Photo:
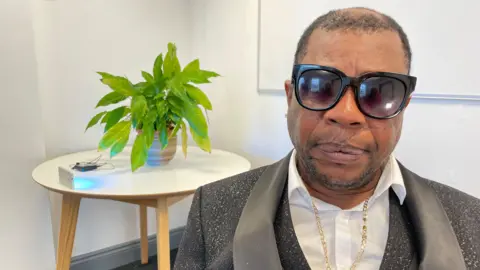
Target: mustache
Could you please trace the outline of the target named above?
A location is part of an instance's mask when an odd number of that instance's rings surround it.
[[[356,134],[348,133],[344,133],[341,135],[335,132],[335,134],[319,134],[313,138],[309,139],[308,147],[311,148],[319,147],[324,150],[335,152],[341,152],[355,154],[360,154],[366,152],[373,152],[379,147],[375,144],[373,145],[369,142],[367,143],[355,138]]]

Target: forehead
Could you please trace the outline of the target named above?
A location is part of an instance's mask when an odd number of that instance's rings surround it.
[[[363,73],[377,71],[404,73],[408,72],[406,65],[404,52],[401,41],[398,34],[392,31],[382,31],[372,32],[340,30],[330,31],[325,31],[321,29],[316,29],[312,34],[308,42],[306,55],[301,62],[305,64],[315,64],[335,67],[341,70],[350,76],[356,76]]]

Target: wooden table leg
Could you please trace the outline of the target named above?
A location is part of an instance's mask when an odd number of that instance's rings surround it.
[[[170,252],[169,229],[168,206],[166,197],[162,197],[157,200],[157,207],[156,211],[157,215],[157,256],[158,270],[170,270]]]
[[[141,252],[141,263],[144,264],[148,264],[148,258],[149,260],[148,251],[148,240],[147,211],[147,207],[144,205],[140,205],[139,211],[140,217],[140,232]]]
[[[61,218],[60,225],[60,230],[58,239],[57,254],[57,263],[56,270],[66,270],[70,269],[71,258],[75,236],[77,222],[81,198],[80,196],[68,194],[64,194],[62,200]]]

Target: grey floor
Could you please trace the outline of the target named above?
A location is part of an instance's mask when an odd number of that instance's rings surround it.
[[[118,268],[112,269],[115,270],[137,270],[135,269],[142,270],[157,270],[157,256],[153,256],[149,258],[149,264],[145,265],[142,265],[140,261],[135,262]],[[177,249],[173,250],[171,250],[171,264],[173,270],[173,266],[177,252]]]

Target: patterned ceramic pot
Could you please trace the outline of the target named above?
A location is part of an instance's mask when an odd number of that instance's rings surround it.
[[[159,138],[158,134],[155,134],[153,143],[152,144],[148,151],[148,155],[146,163],[150,166],[159,166],[168,164],[174,157],[176,153],[177,149],[177,137],[175,136],[170,139],[166,148],[162,150],[162,148]]]

